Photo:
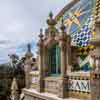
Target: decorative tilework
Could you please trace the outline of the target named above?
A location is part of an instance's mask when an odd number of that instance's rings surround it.
[[[87,26],[89,25],[84,25],[79,32],[78,32],[72,36],[72,41],[77,43],[76,44],[76,45],[81,47],[86,46],[89,44],[89,41],[91,37],[91,31],[89,27]]]
[[[62,15],[58,22],[59,25],[62,19],[64,19],[64,23],[66,28],[65,30],[67,34],[70,34],[72,42],[71,44],[78,47],[79,49],[78,51],[79,57],[83,55],[83,56],[86,55],[86,56],[84,59],[83,63],[84,63],[81,67],[80,68],[84,70],[88,70],[90,69],[90,65],[87,61],[87,63],[85,63],[84,64],[85,58],[87,58],[88,55],[90,50],[91,50],[95,47],[90,46],[89,41],[90,43],[91,38],[94,38],[96,33],[95,30],[95,20],[96,16],[95,18],[96,12],[99,16],[100,2],[100,0],[81,0],[78,2],[68,10]],[[97,10],[98,12],[95,11]]]
[[[94,34],[95,34],[93,25],[94,25],[95,20],[94,15],[95,4],[95,0],[80,0],[80,1],[68,10],[63,14],[58,22],[58,25],[63,17],[66,29],[66,33],[71,35],[72,39],[72,45],[80,46],[80,47],[88,45],[90,39],[93,35]]]
[[[100,17],[100,0],[96,0],[96,17]]]
[[[87,45],[89,46],[81,47],[78,49],[78,55],[88,55],[89,51],[93,50],[95,47],[92,45]]]

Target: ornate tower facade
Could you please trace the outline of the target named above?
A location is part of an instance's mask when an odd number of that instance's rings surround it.
[[[39,37],[40,37],[39,43],[38,41],[39,51],[39,71],[40,75],[39,80],[39,91],[41,92],[48,91],[46,92],[50,91],[51,93],[54,92],[60,97],[65,98],[67,96],[66,91],[65,93],[67,86],[66,88],[66,83],[68,83],[67,80],[68,82],[67,73],[67,68],[68,62],[66,62],[67,60],[67,56],[70,52],[69,51],[70,48],[68,48],[69,46],[70,39],[68,39],[69,37],[65,32],[65,27],[63,23],[63,21],[62,19],[61,32],[58,32],[58,31],[55,26],[56,25],[56,21],[53,19],[53,15],[54,14],[50,13],[49,18],[47,21],[48,27],[46,30],[46,32],[44,36],[41,30]],[[51,86],[55,85],[55,88],[50,89],[49,84],[53,85]],[[51,81],[54,81],[54,83],[49,82],[48,77],[51,77]],[[56,84],[57,81],[57,86]],[[54,80],[55,78],[55,82]],[[58,89],[55,89],[56,88]]]

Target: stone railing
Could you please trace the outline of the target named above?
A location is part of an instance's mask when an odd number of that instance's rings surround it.
[[[31,88],[37,89],[38,84],[39,80],[39,71],[32,71],[31,73],[30,71],[31,81]]]

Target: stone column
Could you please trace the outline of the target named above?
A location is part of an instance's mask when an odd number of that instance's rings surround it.
[[[44,55],[44,51],[43,53],[44,47],[44,43],[43,38],[42,29],[39,36],[40,38],[38,45],[39,47],[39,78],[38,91],[40,92],[44,92],[44,75],[43,71],[44,71],[43,67],[44,63],[43,65],[44,60],[43,62]]]
[[[61,77],[65,77],[66,73],[66,60],[67,62],[66,55],[66,42],[64,38],[63,33],[60,39],[60,43],[61,53]]]
[[[67,50],[67,42],[70,42],[66,39],[68,38],[66,33],[65,32],[65,27],[62,19],[61,32],[61,33],[59,37],[59,45],[61,49],[61,77],[65,77],[66,75],[67,63],[66,64],[67,60],[67,54],[66,56]]]
[[[100,57],[98,58],[96,58],[96,66],[95,70],[91,72],[91,78],[90,82],[91,90],[91,100],[100,100]]]
[[[27,46],[27,51],[25,55],[25,63],[24,67],[25,77],[25,88],[30,88],[31,82],[30,73],[32,70],[32,64],[31,66],[32,62],[32,57],[33,55],[31,51],[31,45],[29,43]]]
[[[68,88],[67,87],[68,83],[67,85],[68,81],[68,78],[66,76],[67,62],[66,64],[67,60],[66,54],[67,50],[67,36],[65,32],[64,31],[65,28],[62,21],[62,25],[61,28],[62,32],[59,39],[59,43],[61,50],[61,76],[58,83],[59,85],[58,84],[59,89],[58,94],[59,97],[63,98],[67,97],[67,94],[66,93]]]
[[[31,59],[27,59],[25,62],[24,68],[25,72],[25,88],[28,88],[26,89],[30,88],[31,82],[30,76],[31,68],[31,63],[32,63]]]
[[[44,50],[44,54],[43,58],[44,56],[43,60],[44,58],[44,64],[43,62],[44,66],[44,77],[48,76],[49,74],[48,61],[47,63],[48,59],[47,48],[45,46]]]
[[[71,62],[72,58],[72,55],[71,50],[72,52],[71,47],[71,39],[70,35],[67,35],[67,52],[66,50],[67,54],[66,52],[67,60],[67,65],[68,63],[67,68],[66,74],[67,73],[71,73],[72,67],[72,60]]]
[[[95,64],[95,68],[91,73],[91,78],[90,82],[91,88],[91,100],[100,100],[100,18],[98,19],[97,20],[97,21],[95,25],[96,36],[94,40],[93,38],[91,41],[91,44],[95,46],[95,49],[91,52],[91,56],[94,57]]]

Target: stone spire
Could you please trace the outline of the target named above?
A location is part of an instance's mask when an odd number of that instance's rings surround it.
[[[27,51],[25,55],[26,58],[31,58],[33,55],[31,51],[31,44],[29,42],[27,45]]]
[[[57,24],[55,20],[53,18],[53,13],[51,11],[49,14],[49,19],[47,19],[47,24],[50,26],[55,26]]]
[[[64,32],[65,34],[65,29],[64,20],[62,19],[61,27],[60,28],[63,34]]]
[[[43,43],[43,37],[44,37],[43,33],[43,29],[41,27],[39,37],[40,38],[38,44],[39,47],[41,47]]]
[[[18,85],[17,84],[16,78],[13,78],[12,84],[11,87],[11,100],[19,100]]]
[[[27,45],[28,51],[29,52],[31,52],[31,45],[29,44]]]

